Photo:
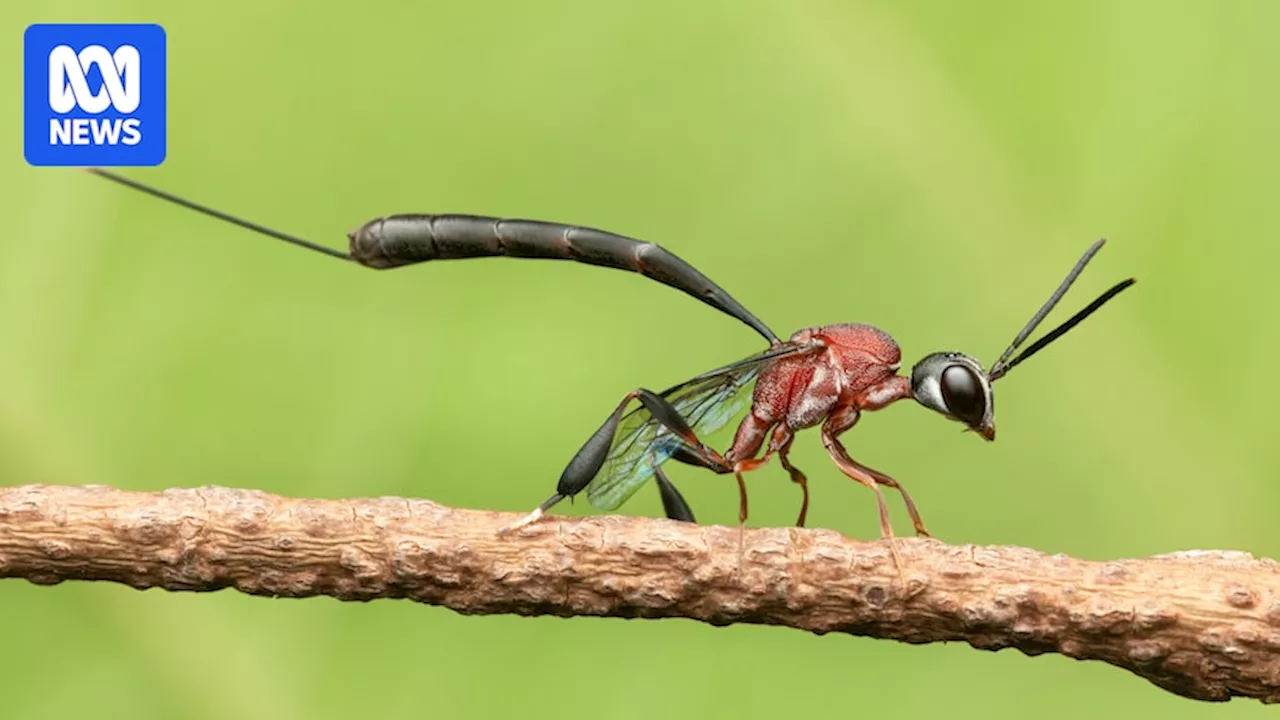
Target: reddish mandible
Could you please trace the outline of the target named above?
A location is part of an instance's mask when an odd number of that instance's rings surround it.
[[[1066,292],[1105,241],[1096,241],[988,371],[973,357],[957,352],[935,352],[916,363],[908,376],[900,375],[901,351],[890,335],[871,325],[852,323],[805,328],[781,342],[769,327],[698,270],[660,246],[595,229],[557,223],[468,215],[393,215],[369,221],[349,233],[348,253],[253,223],[101,169],[89,169],[91,173],[198,212],[307,249],[380,270],[429,261],[499,256],[566,260],[636,272],[682,291],[748,325],[768,341],[768,349],[659,392],[640,388],[626,394],[608,418],[586,442],[563,471],[555,493],[509,531],[535,521],[556,504],[585,490],[592,505],[607,512],[618,508],[653,476],[669,519],[695,522],[694,514],[661,467],[669,459],[737,477],[740,500],[739,519],[744,525],[749,513],[744,473],[763,467],[775,454],[803,494],[797,525],[805,525],[809,504],[807,476],[790,462],[789,454],[796,432],[819,425],[822,443],[841,472],[875,492],[882,536],[893,537],[881,484],[900,491],[917,534],[929,534],[909,494],[892,477],[854,461],[838,438],[856,424],[862,414],[910,398],[992,441],[995,437],[993,383],[1018,364],[1053,342],[1135,281],[1121,281],[1014,358],[1014,354]],[[750,404],[729,449],[722,455],[699,439],[731,421],[750,396]],[[635,400],[640,406],[623,414]]]

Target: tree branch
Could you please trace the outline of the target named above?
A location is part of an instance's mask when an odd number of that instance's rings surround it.
[[[140,589],[210,591],[231,587],[245,593],[278,597],[332,596],[343,601],[404,598],[474,614],[691,618],[713,624],[750,623],[784,625],[816,633],[839,632],[917,643],[963,640],[980,649],[1016,648],[1029,655],[1051,652],[1120,666],[1176,694],[1204,700],[1226,700],[1235,695],[1280,703],[1280,564],[1238,552],[1202,551],[1101,563],[1013,547],[950,546],[932,539],[899,539],[903,568],[896,568],[887,542],[856,542],[829,530],[747,529],[740,556],[738,529],[632,517],[553,517],[506,536],[495,532],[517,515],[447,508],[427,501],[390,498],[334,501],[284,498],[262,492],[213,487],[138,494],[105,487],[32,486],[0,488],[0,575],[48,585],[71,579],[120,582]]]

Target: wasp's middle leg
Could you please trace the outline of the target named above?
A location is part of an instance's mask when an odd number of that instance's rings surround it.
[[[769,452],[777,452],[781,464],[788,472],[793,483],[799,485],[802,491],[802,503],[796,523],[796,527],[803,527],[806,521],[810,498],[806,475],[789,461],[789,454],[794,437],[794,432],[784,422],[777,426],[771,439]]]

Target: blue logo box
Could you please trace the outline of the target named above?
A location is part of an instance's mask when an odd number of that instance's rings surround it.
[[[39,166],[155,166],[165,161],[167,142],[166,111],[166,33],[158,24],[35,24],[28,27],[24,36],[24,154],[29,164]]]

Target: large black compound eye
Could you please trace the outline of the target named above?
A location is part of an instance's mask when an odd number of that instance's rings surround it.
[[[975,426],[982,422],[985,412],[985,392],[981,382],[972,369],[962,365],[952,365],[943,371],[940,383],[942,397],[950,414],[969,425]]]

